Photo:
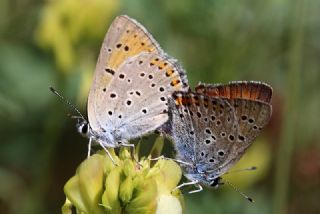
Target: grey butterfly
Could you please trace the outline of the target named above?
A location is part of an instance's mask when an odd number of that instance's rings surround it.
[[[100,52],[94,75],[94,79],[90,91],[88,99],[88,121],[82,118],[77,125],[78,131],[89,138],[89,155],[92,140],[101,145],[108,152],[105,147],[134,146],[128,140],[139,137],[155,130],[168,120],[168,104],[167,97],[177,90],[187,90],[188,86],[185,72],[175,59],[168,56],[163,52],[158,44],[141,24],[127,16],[118,16],[111,25],[106,35],[103,43]]]
[[[173,96],[169,100],[169,110],[170,119],[165,126],[164,130],[173,141],[176,152],[176,160],[180,163],[185,175],[190,181],[179,186],[177,188],[188,185],[195,184],[199,188],[189,193],[198,192],[202,190],[202,185],[217,187],[221,180],[220,176],[227,172],[242,156],[258,135],[263,127],[268,123],[272,112],[270,101],[272,94],[272,88],[264,83],[256,82],[234,82],[224,85],[219,84],[215,85],[205,85],[201,84],[196,87],[196,92],[174,92]]]

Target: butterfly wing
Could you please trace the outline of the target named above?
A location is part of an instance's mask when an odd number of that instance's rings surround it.
[[[171,118],[170,133],[168,134],[172,137],[177,153],[177,158],[187,162],[192,163],[197,166],[198,171],[206,171],[210,169],[217,168],[224,163],[235,139],[237,135],[237,123],[234,111],[230,104],[226,100],[202,95],[197,93],[187,92],[178,92],[174,94],[175,98],[170,100]],[[223,153],[221,156],[221,150]]]
[[[96,111],[101,113],[97,120],[101,128],[111,132],[115,137],[116,141],[128,140],[145,134],[156,129],[168,120],[168,102],[167,97],[177,90],[187,90],[187,82],[184,71],[175,60],[166,56],[155,53],[151,53],[143,52],[136,56],[129,59],[120,66],[112,81],[110,83],[108,88],[102,88],[96,95],[100,101],[100,104],[96,106]]]
[[[234,99],[228,99],[228,101],[233,108],[236,116],[238,127],[238,131],[236,141],[232,145],[231,153],[223,165],[221,165],[222,173],[224,173],[240,159],[248,147],[252,144],[255,139],[260,133],[261,131],[268,123],[272,113],[272,109],[271,105],[260,101],[249,100],[245,99],[236,98]]]
[[[240,159],[245,150],[249,147],[265,125],[267,124],[271,116],[272,110],[270,103],[272,95],[272,87],[262,82],[252,81],[235,81],[227,84],[199,84],[196,88],[196,92],[212,97],[217,97],[227,99],[231,106],[234,108],[238,125],[238,134],[237,141],[240,144],[235,144],[233,149],[234,157],[230,156],[230,160],[227,161],[227,165],[232,166],[236,161]]]
[[[270,103],[272,95],[272,88],[268,85],[264,83],[255,81],[235,81],[228,84],[200,84],[195,88],[195,92],[207,95],[212,97],[216,97],[232,99],[237,98],[259,101],[267,103]]]
[[[91,128],[98,131],[101,127],[98,121],[98,114],[97,107],[103,104],[103,100],[97,99],[98,93],[105,88],[109,88],[110,83],[118,72],[119,66],[131,57],[143,52],[157,53],[162,54],[163,52],[158,44],[141,24],[127,16],[118,16],[111,25],[105,37],[101,48],[96,67],[93,80],[88,99],[88,116]]]
[[[169,135],[173,138],[177,153],[177,158],[196,165],[198,172],[204,172],[218,176],[224,173],[239,160],[245,151],[267,123],[271,114],[271,106],[267,103],[245,99],[229,99],[209,96],[197,93],[185,93],[179,92],[175,94],[175,100],[170,101],[170,108],[172,109]]]

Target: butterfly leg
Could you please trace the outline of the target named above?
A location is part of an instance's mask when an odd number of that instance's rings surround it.
[[[128,147],[130,148],[130,152],[132,157],[134,157],[135,151],[135,145],[133,144],[122,143],[121,146]]]
[[[91,150],[92,138],[89,138],[88,149],[87,159],[88,158],[89,158],[91,154]]]
[[[196,185],[199,189],[191,191],[188,193],[193,193],[202,191],[202,187],[203,186],[199,185],[199,181],[198,180],[194,180],[189,182],[183,183],[174,188],[172,191],[174,191],[178,189],[180,189],[185,186],[194,185]]]
[[[139,162],[135,157],[135,145],[133,144],[122,143],[121,146],[129,147],[131,151],[130,154],[131,152],[131,156],[140,167],[142,167],[142,166]]]
[[[196,188],[197,187],[199,188],[195,190],[189,192],[189,194],[200,192],[203,190],[202,186],[199,184],[195,184]]]
[[[178,163],[186,165],[193,166],[193,164],[186,162],[185,162],[181,160],[171,158],[165,157],[162,155],[156,158],[151,158],[148,160],[155,161],[163,159],[168,160],[172,160]]]
[[[104,149],[111,160],[114,165],[117,166],[116,162],[115,161],[112,157],[109,151],[107,151],[109,150],[104,147]]]
[[[117,166],[116,162],[115,161],[112,157],[110,153],[106,147],[100,142],[99,143],[100,145],[105,151],[111,160],[114,165]]]

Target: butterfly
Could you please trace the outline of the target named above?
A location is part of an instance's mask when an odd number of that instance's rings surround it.
[[[106,148],[110,147],[131,146],[135,146],[128,141],[141,136],[155,130],[168,120],[168,97],[175,91],[185,91],[189,88],[184,69],[178,64],[176,60],[166,54],[143,26],[133,19],[124,15],[115,18],[110,27],[104,39],[95,69],[93,81],[89,94],[87,107],[88,115],[88,121],[83,118],[77,122],[77,127],[78,131],[89,138],[89,144],[88,155],[90,155],[91,142],[95,141],[103,147],[112,159]]]
[[[169,112],[170,120],[164,126],[164,130],[169,137],[173,140],[176,153],[176,159],[183,169],[185,177],[191,181],[181,184],[177,188],[193,184],[199,188],[189,193],[198,192],[202,190],[202,185],[216,187],[220,184],[221,176],[229,170],[242,156],[268,122],[272,113],[272,108],[270,103],[272,95],[272,88],[268,85],[264,83],[251,81],[238,81],[227,84],[222,84],[210,85],[200,84],[196,87],[195,92],[188,91],[178,92],[174,92],[173,95],[169,100]]]

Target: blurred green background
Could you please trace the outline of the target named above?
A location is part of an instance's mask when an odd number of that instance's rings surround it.
[[[85,159],[87,150],[87,141],[76,132],[75,123],[67,114],[73,112],[48,91],[48,86],[54,86],[73,102],[85,115],[87,94],[90,86],[95,64],[104,35],[114,17],[121,14],[126,14],[136,19],[144,25],[168,54],[177,58],[187,71],[190,84],[193,88],[199,81],[216,83],[234,80],[257,80],[266,82],[274,88],[273,105],[273,116],[269,124],[236,167],[240,168],[258,166],[258,171],[237,173],[226,176],[237,187],[255,199],[256,203],[250,204],[230,187],[226,185],[216,190],[206,190],[200,193],[185,196],[187,213],[320,213],[320,122],[318,113],[320,109],[320,20],[319,12],[320,0],[273,0],[265,1],[243,0],[164,0],[160,1],[142,0],[57,0],[53,1],[27,0],[0,0],[0,188],[0,213],[59,213],[64,200],[63,185],[74,173],[80,162]]]

